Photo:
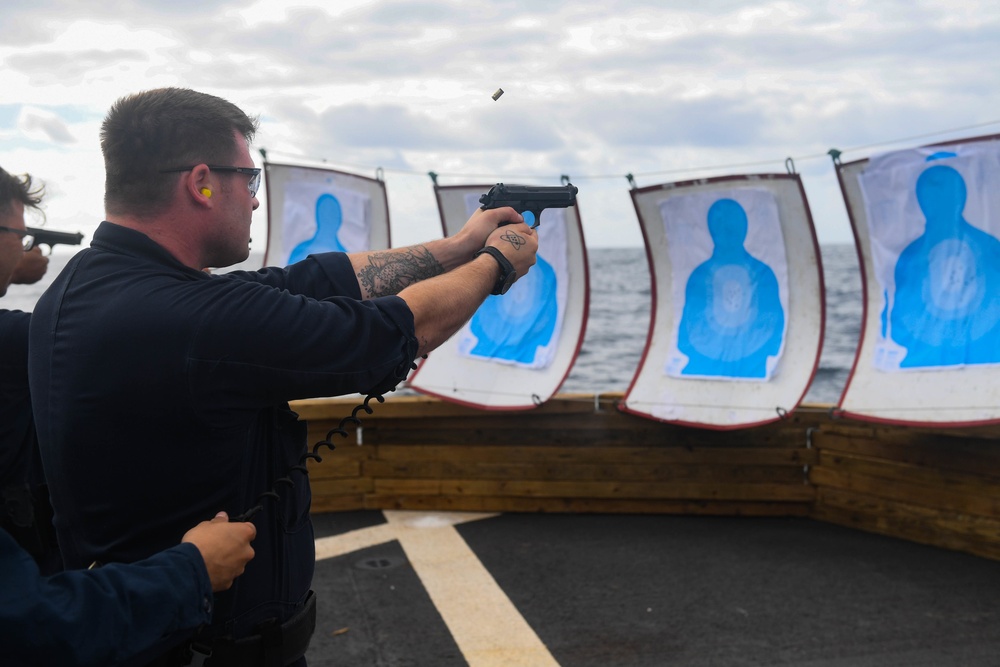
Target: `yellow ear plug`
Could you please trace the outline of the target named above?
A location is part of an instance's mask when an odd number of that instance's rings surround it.
[[[199,191],[207,198],[211,198],[212,194],[211,190],[207,188],[203,188]]]

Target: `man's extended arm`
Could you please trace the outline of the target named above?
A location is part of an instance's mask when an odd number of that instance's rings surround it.
[[[418,355],[423,355],[437,347],[451,336],[469,320],[490,293],[497,281],[500,271],[498,261],[489,255],[479,255],[475,259],[441,275],[412,284],[399,292],[398,296],[405,301],[413,314],[415,334],[419,345]],[[537,247],[537,237],[527,225],[521,223],[493,230],[485,244],[497,247],[514,267],[518,277],[524,276],[535,262]]]
[[[523,222],[523,217],[511,208],[502,208],[487,211],[477,210],[459,232],[451,237],[396,249],[355,253],[349,255],[360,285],[363,299],[396,294],[409,286],[419,282],[448,272],[470,261],[475,253],[485,245],[488,237],[502,224]]]

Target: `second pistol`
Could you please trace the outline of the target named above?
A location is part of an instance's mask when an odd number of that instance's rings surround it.
[[[34,240],[33,241],[32,247],[39,245],[48,245],[51,250],[56,244],[75,245],[80,245],[84,235],[80,232],[62,232],[32,227],[26,227],[27,235],[32,236]]]

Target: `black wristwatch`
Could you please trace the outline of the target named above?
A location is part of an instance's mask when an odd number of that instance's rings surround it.
[[[501,295],[505,294],[518,278],[514,267],[498,248],[491,246],[486,246],[475,253],[474,258],[484,253],[491,255],[497,261],[500,266],[501,272],[491,292],[494,295]]]

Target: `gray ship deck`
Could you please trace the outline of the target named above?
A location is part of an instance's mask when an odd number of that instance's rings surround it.
[[[316,515],[317,563],[314,586],[319,596],[318,624],[308,655],[310,667],[368,667],[533,666],[596,667],[791,665],[799,667],[990,666],[1000,665],[1000,562],[802,518],[702,517],[650,515],[508,513],[504,514],[356,511]]]

